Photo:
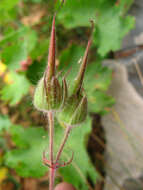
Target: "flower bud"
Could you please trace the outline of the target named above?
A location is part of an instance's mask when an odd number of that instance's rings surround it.
[[[55,35],[55,18],[54,16],[53,20],[51,36],[49,48],[48,62],[46,70],[44,75],[40,81],[39,82],[36,89],[35,88],[34,101],[34,105],[37,109],[42,111],[57,110],[63,105],[66,99],[67,95],[67,87],[65,79],[63,79],[62,88],[58,80],[55,76]]]
[[[66,125],[75,125],[79,124],[85,120],[87,113],[87,98],[84,96],[85,97],[79,96],[76,94],[68,98],[64,107],[58,115],[58,120],[62,122]]]
[[[92,41],[91,38],[90,38],[87,45],[84,56],[82,62],[79,72],[74,82],[75,84],[74,83],[73,93],[79,93],[81,91],[83,83],[84,76],[87,64],[87,60],[89,51],[91,44]]]
[[[87,60],[89,49],[91,45],[91,37],[88,42],[87,46],[83,59],[79,72],[76,79],[74,81],[74,86],[72,94],[67,100],[63,108],[59,114],[58,115],[58,120],[66,125],[75,125],[79,124],[85,120],[87,113],[87,100],[86,96],[83,96],[82,88],[84,76],[85,71],[87,63]]]
[[[62,93],[62,89],[56,77],[53,77],[51,81],[48,85],[46,84],[45,83],[44,78],[42,78],[37,86],[36,90],[35,91],[34,100],[34,104],[37,109],[43,111],[56,110],[60,108],[62,104],[63,98]]]
[[[44,86],[44,78],[42,78],[39,82],[35,90],[34,96],[34,100],[33,103],[36,109],[41,110],[39,111],[44,111],[48,110],[48,106],[47,102],[45,89]]]

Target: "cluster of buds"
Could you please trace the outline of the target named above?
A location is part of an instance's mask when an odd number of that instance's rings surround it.
[[[49,50],[48,61],[47,67],[43,77],[42,78],[39,82],[36,88],[34,96],[34,106],[39,110],[45,112],[52,111],[56,111],[58,120],[62,123],[63,123],[67,126],[68,125],[73,126],[82,122],[85,120],[87,113],[87,98],[83,90],[83,80],[87,62],[87,60],[89,49],[91,45],[91,39],[89,39],[88,43],[79,72],[76,79],[74,81],[74,86],[73,91],[71,95],[68,95],[68,88],[67,83],[65,78],[63,78],[62,83],[61,85],[56,75],[55,54],[56,43],[55,36],[55,16],[53,19],[51,35]]]
[[[48,60],[48,64],[45,72],[43,77],[42,78],[39,82],[35,91],[34,100],[34,104],[37,109],[41,111],[46,112],[51,110],[56,111],[60,109],[65,100],[67,92],[66,83],[64,79],[63,79],[62,83],[62,87],[60,84],[55,74],[56,74],[55,71],[55,45],[56,47],[55,38],[55,16],[53,20],[52,29],[50,43]]]
[[[88,52],[91,45],[91,39],[89,39],[87,47],[80,68],[78,75],[74,81],[73,90],[71,94],[68,93],[68,88],[67,83],[65,77],[62,79],[61,85],[56,75],[55,52],[56,45],[55,34],[55,16],[53,19],[51,35],[49,50],[48,61],[47,67],[43,76],[39,82],[35,90],[34,98],[33,102],[35,107],[39,110],[46,113],[49,123],[49,159],[46,158],[46,152],[43,152],[43,163],[50,168],[49,175],[49,190],[53,190],[54,186],[54,180],[55,172],[58,168],[63,167],[71,163],[73,159],[73,153],[70,160],[66,162],[62,163],[60,162],[60,158],[64,148],[64,146],[68,138],[69,134],[71,130],[75,125],[79,124],[85,120],[87,113],[87,98],[83,90],[83,81],[86,67],[87,63]],[[54,149],[54,120],[53,112],[57,113],[55,114],[60,123],[66,125],[65,134],[61,143],[55,159],[53,153]]]
[[[67,126],[74,126],[81,123],[85,120],[87,113],[87,98],[85,94],[84,95],[83,86],[82,88],[83,84],[84,75],[87,63],[87,60],[89,49],[91,45],[91,39],[89,39],[87,46],[82,62],[79,72],[75,80],[74,79],[74,84],[72,93],[73,94],[68,97],[62,110],[58,115],[58,119],[62,122]]]

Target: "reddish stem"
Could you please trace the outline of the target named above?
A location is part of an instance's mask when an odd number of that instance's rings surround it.
[[[55,174],[56,170],[52,168],[50,168],[49,171],[49,190],[53,190],[54,188],[54,184]]]
[[[63,149],[68,137],[72,127],[70,126],[69,125],[66,129],[64,138],[59,148],[59,150],[56,157],[56,162],[55,160],[56,164],[59,160],[62,153]]]
[[[52,165],[53,163],[53,147],[54,141],[53,143],[54,131],[54,127],[53,112],[51,111],[48,112],[49,127],[49,149],[50,161]]]
[[[76,79],[76,82],[73,93],[79,92],[82,86],[84,76],[86,68],[88,55],[89,51],[92,41],[91,37],[88,42],[87,46],[83,59],[80,69],[79,73]]]
[[[52,28],[50,41],[49,50],[48,61],[47,72],[46,70],[47,74],[46,77],[47,77],[47,81],[50,81],[55,74],[55,49],[56,45],[55,36],[55,15],[53,18]]]
[[[53,157],[53,153],[54,137],[54,122],[53,113],[52,111],[48,111],[48,115],[49,127],[49,152],[51,167],[54,163]],[[53,190],[54,186],[54,180],[55,170],[52,168],[50,168],[49,175],[49,190]]]

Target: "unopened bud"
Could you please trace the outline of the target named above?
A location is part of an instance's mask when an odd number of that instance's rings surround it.
[[[88,55],[89,49],[91,45],[91,37],[88,42],[87,46],[83,59],[79,72],[76,79],[75,78],[75,82],[72,95],[68,98],[63,108],[59,114],[58,113],[58,118],[61,123],[62,121],[65,125],[69,125],[73,126],[81,123],[86,119],[87,111],[87,100],[86,96],[83,96],[82,88],[85,71],[86,68]]]
[[[88,42],[86,50],[84,55],[80,69],[78,74],[75,80],[74,89],[73,88],[73,93],[79,93],[82,87],[83,83],[84,76],[87,64],[87,60],[89,51],[91,45],[92,39],[91,41],[91,37]]]
[[[39,82],[35,90],[34,96],[34,100],[33,103],[36,108],[41,111],[45,111],[48,110],[48,106],[46,96],[46,92],[44,88],[44,78],[42,78]]]
[[[65,105],[61,112],[59,112],[58,117],[59,121],[63,122],[66,125],[75,125],[79,124],[85,120],[87,113],[87,98],[85,97],[79,96],[76,94],[68,98],[68,100],[67,100]]]
[[[39,82],[36,89],[35,88],[34,100],[34,104],[37,109],[42,111],[57,110],[64,104],[67,94],[67,88],[65,79],[63,79],[63,81],[62,88],[58,80],[55,75],[55,18],[54,16],[53,20],[51,36],[49,48],[48,62],[46,70],[44,75],[40,81]]]
[[[35,91],[34,100],[34,104],[37,109],[42,111],[57,110],[61,107],[63,101],[62,90],[62,89],[56,77],[53,77],[50,83],[47,86],[47,83],[45,84],[44,78],[42,78],[37,86],[36,90]]]

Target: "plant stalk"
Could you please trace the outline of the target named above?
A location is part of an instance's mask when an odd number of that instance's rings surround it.
[[[54,182],[56,169],[52,168],[50,168],[49,171],[49,190],[54,190]]]
[[[51,166],[53,165],[54,160],[53,156],[53,152],[54,138],[54,118],[53,113],[52,111],[48,111],[48,115],[49,127],[49,154]],[[49,173],[49,190],[53,190],[54,186],[54,179],[55,173],[55,169],[54,169],[51,167]]]
[[[60,146],[59,149],[58,154],[57,152],[55,163],[54,160],[53,150],[54,142],[54,118],[53,113],[52,111],[48,111],[47,118],[48,116],[49,128],[49,155],[51,166],[49,170],[49,190],[54,190],[54,181],[56,169],[54,168],[54,164],[58,162],[62,153],[64,146],[68,138],[70,132],[72,128],[71,126],[67,126],[64,137],[63,141],[62,141]]]
[[[59,148],[59,150],[56,156],[56,162],[58,162],[62,153],[63,149],[68,137],[70,132],[72,128],[71,126],[67,126],[65,133],[64,138]]]

